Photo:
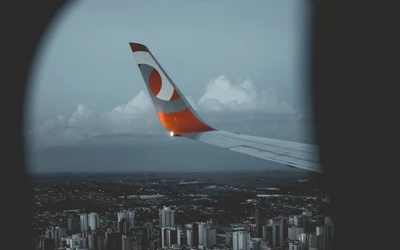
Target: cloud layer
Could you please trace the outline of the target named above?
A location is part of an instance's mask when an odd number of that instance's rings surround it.
[[[164,129],[159,122],[148,94],[147,91],[142,90],[127,103],[120,105],[105,113],[99,114],[92,110],[82,105],[78,105],[77,110],[71,115],[60,115],[44,121],[41,125],[28,132],[28,139],[32,146],[37,147],[45,147],[57,145],[73,144],[92,141],[100,137],[114,136],[126,134],[155,135],[165,133]],[[274,88],[258,90],[252,80],[248,79],[233,82],[225,76],[221,75],[219,77],[212,79],[207,83],[204,94],[196,101],[189,97],[187,99],[206,121],[212,125],[216,124],[223,125],[224,121],[227,124],[250,119],[271,117],[271,114],[293,114],[293,110],[291,106],[280,98],[279,94]]]
[[[197,104],[198,104],[199,108],[205,111],[232,111],[234,112],[251,110],[256,111],[267,111],[272,112],[287,111],[291,110],[290,106],[283,102],[279,97],[275,89],[264,89],[259,92],[256,88],[255,85],[251,79],[246,79],[243,81],[238,80],[234,84],[225,76],[222,75],[209,81],[206,87],[205,92],[200,98]]]

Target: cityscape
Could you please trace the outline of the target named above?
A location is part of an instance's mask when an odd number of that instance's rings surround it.
[[[32,221],[32,249],[51,250],[116,250],[207,249],[246,250],[326,250],[333,249],[333,221],[329,214],[329,204],[323,201],[328,196],[319,175],[301,171],[259,171],[257,172],[208,172],[186,173],[124,173],[35,174],[31,176],[35,206]]]

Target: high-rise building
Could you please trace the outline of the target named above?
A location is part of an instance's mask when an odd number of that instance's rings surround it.
[[[192,226],[192,247],[197,248],[198,248],[199,244],[199,224],[197,223],[193,223]]]
[[[135,212],[130,210],[131,211],[126,212],[128,213],[128,218],[129,226],[130,228],[134,228],[135,224],[134,222],[135,216]]]
[[[263,239],[261,238],[252,238],[251,241],[252,241],[252,245],[251,249],[254,250],[260,250],[262,249],[262,245]]]
[[[124,235],[122,237],[122,250],[131,250],[131,239],[128,237]]]
[[[89,250],[95,250],[96,248],[96,240],[95,233],[94,235],[93,233],[89,235],[88,238],[88,246]]]
[[[291,225],[289,226],[288,227],[288,239],[291,240],[295,240],[295,235],[294,237],[295,233],[295,226]]]
[[[88,238],[89,234],[90,236],[91,231],[89,230],[90,228],[89,229],[82,232],[81,235],[83,238]]]
[[[149,240],[149,241],[154,239],[153,224],[154,223],[149,222],[145,224],[146,230],[147,240]]]
[[[267,236],[266,241],[270,246],[277,246],[277,228],[276,224],[270,223],[266,225]]]
[[[324,226],[320,226],[316,227],[317,244],[318,248],[323,249],[325,248],[325,230]]]
[[[268,234],[267,225],[266,225],[262,227],[262,238],[266,243],[268,239],[268,236],[267,232]]]
[[[305,233],[305,231],[303,227],[295,227],[295,230],[294,233],[295,231],[294,235],[298,237],[303,233]]]
[[[56,247],[57,248],[60,246],[61,238],[66,236],[66,230],[65,228],[55,227],[51,227],[46,230],[46,238],[53,239]]]
[[[301,247],[301,242],[298,240],[294,241],[290,241],[289,244],[289,249],[292,250],[302,250]]]
[[[88,248],[86,238],[84,238],[79,234],[75,234],[70,237],[67,237],[66,240],[66,244],[70,246],[69,247],[73,249],[76,248]]]
[[[205,246],[208,248],[210,248],[214,247],[217,243],[217,232],[216,228],[209,224],[208,223],[209,227],[206,230],[206,242]]]
[[[144,228],[143,229],[143,235],[141,241],[142,249],[145,250],[150,250],[150,241],[154,240],[153,239],[153,225],[150,221],[149,223],[146,223]]]
[[[168,207],[164,207],[164,208],[159,210],[160,223],[160,227],[173,227],[174,225],[174,211],[172,210]]]
[[[304,232],[308,232],[309,230],[309,217],[308,217],[304,215],[293,216],[293,225],[297,227],[300,227],[304,229]],[[308,215],[309,215],[309,213],[305,213]]]
[[[87,230],[88,230],[89,226],[89,219],[88,214],[85,213],[80,215],[80,220],[81,232],[83,232]]]
[[[90,213],[88,216],[88,223],[91,231],[92,230],[97,230],[98,226],[99,228],[100,223],[100,219],[98,214],[96,213]]]
[[[310,234],[308,234],[308,245],[309,249],[313,247],[315,248],[319,248],[318,247],[317,235],[314,233]]]
[[[303,223],[305,218],[304,217],[300,215],[301,216],[294,216],[293,219],[293,224],[298,227],[303,227]]]
[[[198,223],[198,229],[199,229],[198,233],[199,243],[197,244],[204,246],[206,245],[206,230],[207,224],[202,222],[203,223]]]
[[[306,233],[301,233],[298,238],[298,241],[299,239],[301,245],[301,249],[307,249],[308,247],[308,238]]]
[[[133,228],[134,226],[135,212],[131,210],[125,210],[118,212],[117,217],[118,215],[118,222],[119,222],[124,218],[128,221],[129,225],[129,228]]]
[[[150,250],[155,250],[160,248],[159,240],[151,240],[150,243]]]
[[[317,236],[325,234],[324,233],[324,227],[322,226],[317,226],[316,229],[316,234]]]
[[[190,249],[193,245],[193,230],[192,228],[188,228],[186,229],[187,241],[187,245]]]
[[[82,233],[90,229],[91,231],[97,230],[100,224],[100,218],[98,214],[97,213],[93,213],[87,214],[85,213],[80,215],[80,221],[81,231]]]
[[[172,245],[181,245],[180,236],[180,229],[178,228],[171,227],[167,227],[165,228],[161,228],[161,232],[162,248],[167,247],[172,247]]]
[[[317,247],[320,249],[329,250],[333,248],[333,224],[332,220],[328,217],[325,217],[324,224],[323,226],[317,226],[316,229],[316,234]]]
[[[289,225],[293,225],[294,223],[294,216],[292,215],[291,214],[288,218],[288,223]]]
[[[77,232],[77,228],[78,222],[76,217],[74,216],[70,216],[69,218],[68,216],[67,223],[67,229],[71,234],[75,234]]]
[[[263,226],[266,219],[266,209],[261,207],[257,204],[255,210],[255,223],[256,225],[254,235],[255,238],[262,238],[262,226]]]
[[[250,250],[251,248],[251,240],[250,233],[245,231],[236,231],[234,232],[233,233],[233,245],[233,250]]]
[[[127,219],[123,218],[118,222],[118,232],[122,234],[120,235],[128,235],[129,233],[129,223]]]
[[[91,233],[88,237],[88,246],[89,250],[104,250],[105,248],[105,240],[104,233],[102,232],[98,232],[94,233]]]
[[[209,220],[207,223],[201,222],[197,222],[192,224],[188,224],[187,227],[188,227],[186,232],[187,238],[187,243],[189,247],[199,248],[199,246],[202,246],[207,248],[211,248],[215,245],[217,244],[217,233],[216,228],[214,223],[209,223]]]
[[[284,216],[280,216],[275,218],[275,222],[278,226],[278,233],[279,237],[278,244],[279,246],[283,246],[285,240],[287,240],[288,236],[288,229],[287,218],[282,217]]]
[[[287,228],[288,234],[288,239],[293,241],[298,239],[299,235],[300,235],[303,233],[305,233],[305,231],[304,227],[301,227],[304,225],[302,217],[299,217],[295,216],[291,218],[289,218],[289,222],[292,221],[293,223],[292,225],[288,225],[288,230]]]
[[[263,228],[263,238],[268,244],[268,246],[275,246],[279,247],[283,246],[285,238],[283,237],[285,236],[284,231],[288,232],[288,229],[285,229],[285,225],[284,221],[285,221],[283,217],[278,217],[273,220],[273,219],[267,221],[267,225]]]
[[[112,232],[110,233],[108,232],[105,234],[106,250],[111,249],[121,249],[122,247],[122,235],[119,233]]]

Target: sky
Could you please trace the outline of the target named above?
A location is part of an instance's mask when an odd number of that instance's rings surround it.
[[[314,123],[312,115],[307,72],[310,61],[308,50],[311,8],[310,1],[302,0],[256,0],[252,1],[204,0],[179,0],[159,1],[149,0],[145,1],[76,1],[62,9],[50,24],[37,49],[30,74],[26,108],[25,140],[27,145],[28,170],[34,172],[99,171],[103,172],[245,170],[259,169],[272,170],[293,170],[284,166],[183,138],[171,138],[166,130],[160,124],[128,43],[137,42],[146,45],[174,82],[205,121],[215,128],[254,135],[301,142],[314,143]]]

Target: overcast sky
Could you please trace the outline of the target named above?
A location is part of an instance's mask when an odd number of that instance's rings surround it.
[[[52,22],[37,51],[31,73],[27,109],[26,135],[28,148],[28,162],[31,171],[179,171],[263,169],[267,170],[292,169],[280,165],[182,138],[170,138],[167,131],[160,124],[129,46],[129,42],[139,42],[147,46],[175,83],[207,122],[216,128],[255,135],[295,141],[314,143],[312,134],[314,123],[310,115],[309,81],[306,74],[310,59],[308,50],[311,7],[307,0],[200,1],[150,1],[78,1],[63,9]]]

